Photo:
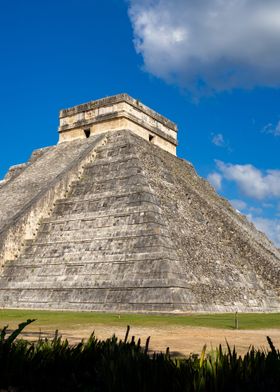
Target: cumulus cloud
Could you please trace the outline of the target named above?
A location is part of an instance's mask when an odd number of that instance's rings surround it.
[[[277,121],[279,122],[275,125],[271,124],[273,123],[268,123],[263,129],[262,131],[265,133],[274,135],[275,136],[280,136],[280,121]]]
[[[262,171],[250,164],[242,165],[227,163],[220,161],[216,161],[217,171],[213,172],[208,175],[208,179],[216,189],[220,189],[223,181],[227,180],[235,183],[243,195],[255,199],[252,206],[249,199],[243,200],[235,198],[229,201],[237,211],[246,215],[249,220],[261,231],[265,233],[274,244],[280,248],[280,170],[270,170]],[[270,215],[274,212],[273,219]],[[270,210],[268,215],[266,209]]]
[[[203,0],[199,1],[187,0],[130,0],[129,15],[133,26],[135,47],[137,52],[143,56],[145,69],[156,76],[194,91],[220,91],[235,88],[250,88],[257,85],[272,86],[280,86],[280,0]]]
[[[250,164],[241,165],[237,164],[225,163],[221,161],[216,161],[216,164],[222,175],[222,177],[230,181],[234,181],[237,185],[240,190],[244,195],[257,199],[261,200],[270,197],[280,197],[280,170],[267,170],[263,172]]]
[[[222,175],[220,173],[214,172],[212,173],[210,173],[207,178],[208,180],[211,184],[216,190],[220,190],[222,185]]]
[[[252,215],[248,215],[248,219],[252,221],[257,228],[259,230],[263,232],[274,242],[276,246],[280,247],[280,220],[278,219],[269,219],[261,217],[253,217]]]

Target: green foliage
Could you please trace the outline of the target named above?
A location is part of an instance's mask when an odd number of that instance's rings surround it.
[[[93,333],[87,341],[82,341],[75,345],[71,345],[60,337],[57,331],[53,340],[40,339],[36,342],[29,342],[25,340],[16,339],[25,326],[35,320],[30,320],[19,325],[18,329],[9,335],[5,326],[0,333],[0,390],[12,390],[18,392],[50,391],[55,392],[78,391],[109,392],[115,391],[132,392],[144,392],[155,391],[182,392],[255,391],[264,391],[275,392],[280,390],[280,352],[274,346],[270,338],[267,338],[270,350],[256,350],[252,347],[244,357],[238,356],[235,350],[228,347],[224,353],[221,346],[207,354],[205,346],[200,356],[194,355],[182,360],[173,360],[169,355],[168,351],[164,354],[149,353],[149,337],[143,347],[139,339],[136,343],[134,337],[129,340],[129,326],[123,341],[113,337],[104,341],[98,340]]]

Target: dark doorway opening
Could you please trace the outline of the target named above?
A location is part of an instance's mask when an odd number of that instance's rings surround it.
[[[149,141],[152,142],[154,138],[154,136],[150,134],[149,135]]]
[[[90,129],[84,129],[84,133],[87,139],[88,138],[89,138],[91,133]]]

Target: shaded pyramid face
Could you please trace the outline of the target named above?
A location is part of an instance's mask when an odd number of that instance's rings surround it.
[[[23,240],[16,259],[4,260],[0,280],[0,307],[150,312],[227,311],[280,311],[279,288],[280,252],[243,217],[235,212],[228,202],[218,196],[210,185],[198,176],[190,164],[164,151],[127,130],[114,132],[110,132],[81,141],[71,141],[46,150],[41,156],[0,188],[0,201],[19,188],[29,184],[33,169],[38,175],[37,184],[51,188],[58,177],[62,180],[71,172],[80,172],[75,178],[68,181],[68,187],[61,197],[57,197],[53,207],[43,213],[32,238]],[[35,202],[43,189],[29,186],[28,199]],[[48,166],[52,168],[57,156],[64,156],[63,166],[56,168],[57,172],[49,173]],[[50,177],[43,181],[38,172],[44,168]],[[23,200],[21,205],[16,200],[14,210],[26,208]],[[7,217],[3,222],[11,222],[11,217]],[[0,228],[3,237],[5,225]]]

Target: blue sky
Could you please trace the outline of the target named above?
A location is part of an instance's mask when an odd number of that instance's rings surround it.
[[[67,0],[40,2],[33,0],[17,1],[1,2],[0,27],[0,100],[1,127],[0,162],[0,179],[4,176],[10,166],[27,160],[34,149],[57,143],[58,113],[60,109],[121,92],[126,92],[176,122],[179,128],[179,142],[178,155],[192,162],[200,175],[210,180],[220,194],[232,201],[235,207],[245,214],[280,247],[280,5],[279,0],[206,0],[195,2],[188,0],[102,0]]]

